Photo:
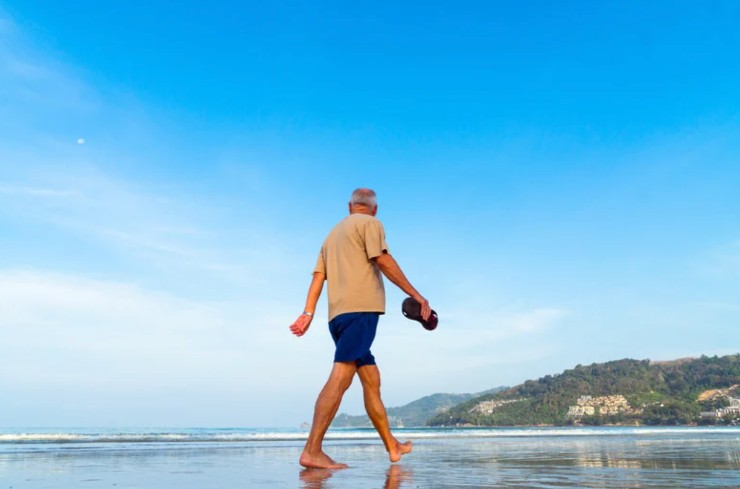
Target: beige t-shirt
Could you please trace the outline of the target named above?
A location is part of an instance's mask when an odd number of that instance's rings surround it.
[[[327,281],[328,291],[329,321],[340,314],[351,312],[377,312],[383,314],[385,310],[385,295],[384,286],[380,270],[372,259],[387,251],[384,228],[379,220],[367,214],[356,213],[348,216],[335,226],[324,241],[314,271],[324,273]]]

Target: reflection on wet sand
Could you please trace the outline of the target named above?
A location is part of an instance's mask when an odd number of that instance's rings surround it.
[[[329,489],[325,485],[326,481],[332,477],[337,471],[329,469],[303,469],[299,475],[303,489]],[[412,471],[404,466],[396,464],[392,464],[386,472],[385,477],[384,489],[400,489],[405,485],[409,485],[413,480]]]
[[[598,456],[586,455],[582,455],[576,458],[576,466],[599,468],[605,467],[612,468],[621,468],[638,469],[642,468],[642,463],[637,460],[628,460],[616,458],[606,455]]]
[[[413,479],[411,470],[401,465],[391,465],[386,474],[386,481],[384,489],[397,489],[401,488],[403,483],[411,483]]]
[[[680,487],[703,488],[740,488],[739,453],[737,438],[722,435],[672,436],[660,432],[650,437],[613,436],[588,439],[576,439],[567,437],[544,439],[478,440],[474,443],[447,441],[447,453],[437,449],[429,450],[422,444],[419,450],[428,463],[423,472],[414,467],[417,480],[432,480],[441,485],[437,487],[473,485],[480,487],[539,488],[582,487],[603,488],[662,489]],[[462,467],[466,470],[453,470]]]
[[[301,486],[305,489],[322,489],[326,480],[332,477],[335,471],[330,469],[317,469],[307,468],[309,469],[304,469],[300,472],[299,477],[303,485]]]

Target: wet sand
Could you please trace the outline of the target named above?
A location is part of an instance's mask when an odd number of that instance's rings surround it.
[[[15,451],[0,453],[0,489],[117,488],[135,489],[244,488],[260,487],[318,489],[345,488],[447,488],[468,487],[547,488],[740,488],[740,436],[735,432],[727,434],[622,436],[433,439],[415,441],[414,452],[397,464],[390,464],[382,446],[375,440],[338,441],[327,443],[326,450],[334,459],[350,464],[349,470],[303,470],[297,462],[302,446],[301,442],[264,442],[233,444],[169,444],[61,445],[52,449],[27,446]]]

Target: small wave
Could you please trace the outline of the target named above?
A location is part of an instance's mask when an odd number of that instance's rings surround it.
[[[35,434],[37,433],[31,434],[22,433],[20,434],[0,434],[0,442],[46,442],[50,441],[55,442],[63,442],[67,441],[71,442],[86,438],[84,436],[75,434],[57,433],[49,433],[45,434],[41,433]]]
[[[123,444],[144,443],[216,443],[290,441],[306,440],[308,433],[304,431],[265,431],[226,429],[208,431],[134,432],[113,433],[109,431],[81,433],[51,432],[0,433],[0,444],[108,444],[119,443]],[[616,436],[641,436],[725,433],[740,436],[740,427],[724,427],[720,428],[706,427],[612,427],[591,428],[575,427],[571,428],[413,428],[394,430],[405,437],[416,439],[503,438]],[[329,431],[326,436],[327,440],[344,441],[377,439],[378,435],[373,429],[338,429]]]
[[[59,443],[154,443],[201,442],[235,442],[297,440],[306,439],[308,434],[302,433],[221,433],[203,434],[181,433],[131,433],[109,434],[93,433],[83,434],[61,433],[8,433],[0,435],[0,444],[14,443],[19,444],[26,443],[30,444]]]

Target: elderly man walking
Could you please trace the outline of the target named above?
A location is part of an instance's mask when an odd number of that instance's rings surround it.
[[[322,451],[323,439],[339,408],[343,396],[357,373],[362,384],[365,408],[393,463],[412,450],[412,442],[399,442],[391,433],[385,408],[380,397],[380,374],[370,349],[375,336],[379,316],[385,313],[385,292],[381,273],[404,292],[421,304],[421,314],[424,320],[429,318],[431,311],[428,301],[412,286],[395,260],[389,253],[382,224],[375,216],[378,209],[375,191],[363,187],[353,191],[349,205],[349,215],[335,226],[324,241],[313,274],[304,311],[290,327],[291,332],[299,337],[305,334],[311,324],[317,303],[326,280],[328,289],[329,329],[336,346],[333,369],[315,404],[313,422],[306,444],[299,461],[302,466],[309,468],[346,468],[347,464],[337,463]]]

